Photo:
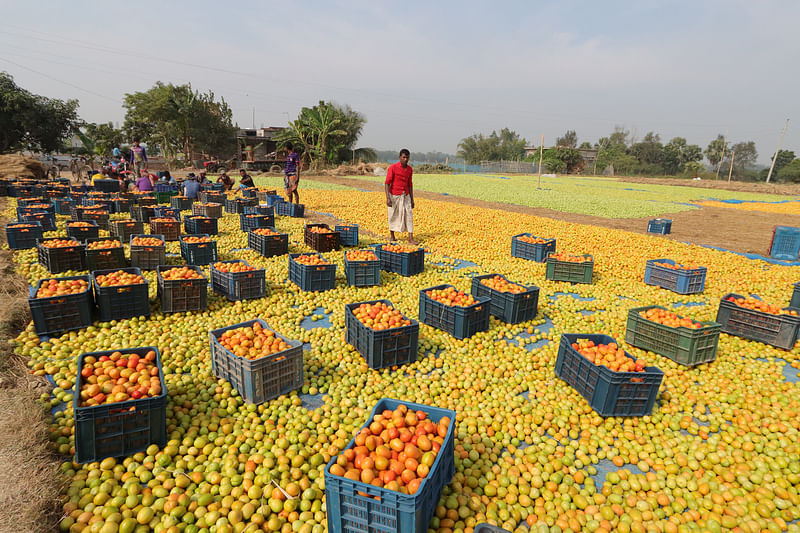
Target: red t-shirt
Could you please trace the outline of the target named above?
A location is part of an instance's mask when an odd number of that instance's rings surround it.
[[[399,161],[389,166],[385,183],[390,185],[390,193],[393,195],[400,195],[408,192],[413,185],[412,180],[413,168],[408,164],[404,169]]]

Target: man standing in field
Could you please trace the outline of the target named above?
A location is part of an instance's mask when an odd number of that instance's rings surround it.
[[[409,150],[403,148],[399,154],[399,161],[389,166],[385,183],[386,203],[388,210],[388,221],[391,241],[396,241],[395,232],[407,232],[409,244],[416,244],[413,235],[413,216],[412,211],[414,204],[412,179],[413,169],[408,163],[410,156]]]
[[[299,173],[300,169],[299,164],[299,156],[295,150],[291,142],[287,142],[285,147],[287,152],[285,171],[284,183],[287,200],[290,204],[295,197],[296,199],[295,203],[300,204],[299,195],[297,191],[299,183]]]
[[[134,176],[138,179],[142,170],[147,170],[147,156],[145,148],[146,147],[140,146],[140,141],[138,138],[134,138],[133,145],[130,150],[130,161],[133,167]]]

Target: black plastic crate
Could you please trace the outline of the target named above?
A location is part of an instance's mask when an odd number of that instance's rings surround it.
[[[257,194],[258,192],[256,187],[245,187],[245,188],[241,190],[242,194],[243,197],[248,198],[257,198],[258,196]]]
[[[171,207],[165,206],[154,206],[154,217],[159,218],[174,218],[180,222],[181,219],[180,210]]]
[[[205,203],[216,203],[221,205],[219,206],[224,206],[225,199],[226,197],[224,193],[216,191],[202,191],[198,193],[198,198],[200,202]]]
[[[174,241],[178,240],[181,233],[180,221],[171,217],[169,220],[157,220],[151,217],[150,224],[150,233],[155,234],[162,235],[166,241]]]
[[[254,214],[274,216],[274,208],[265,204],[258,204],[260,205],[246,206],[243,214]]]
[[[89,239],[95,239],[99,237],[99,227],[95,221],[78,221],[68,220],[66,223],[66,235],[85,243]],[[90,224],[89,226],[77,225],[78,224]]]
[[[155,206],[136,205],[132,205],[130,212],[132,218],[137,221],[144,223],[149,223],[150,218],[154,217]]]
[[[73,400],[75,435],[76,462],[83,463],[99,461],[107,457],[126,457],[144,451],[152,444],[162,447],[166,445],[167,436],[166,425],[167,391],[163,376],[161,357],[157,347],[138,347],[81,354],[78,358],[78,379]],[[97,358],[119,352],[126,354],[137,354],[143,358],[150,350],[155,352],[161,390],[160,394],[154,397],[88,407],[80,407],[80,389],[83,384],[81,374],[84,360],[88,355]]]
[[[74,201],[70,198],[64,197],[58,197],[51,200],[53,204],[54,208],[56,214],[63,215],[71,216],[71,209],[74,205]]]
[[[348,285],[359,287],[381,285],[381,271],[379,259],[371,260],[348,260],[345,253],[344,265],[345,267],[345,275]]]
[[[277,212],[277,204],[282,203],[285,201],[282,196],[275,194],[270,195],[266,195],[264,199],[268,206],[274,207],[276,210],[275,214],[282,214]]]
[[[152,193],[138,194],[139,193],[133,195],[131,206],[137,205],[141,206],[150,207],[155,207],[158,203],[155,197]]]
[[[440,329],[459,339],[469,338],[478,332],[489,330],[490,305],[490,298],[486,297],[472,296],[477,302],[469,306],[449,306],[430,298],[426,293],[428,291],[445,289],[452,286],[445,284],[420,290],[419,309],[419,321],[430,326]]]
[[[485,523],[482,523],[475,526],[473,533],[511,533],[511,532],[502,528]]]
[[[665,235],[671,233],[671,228],[672,220],[668,219],[660,219],[652,219],[648,221],[647,233],[651,233]]]
[[[397,273],[403,276],[411,276],[423,272],[424,268],[424,249],[420,248],[416,251],[403,253],[384,250],[382,245],[375,245],[375,250],[380,260],[382,270]]]
[[[104,322],[142,316],[150,316],[150,310],[148,288],[148,283],[145,278],[144,283],[121,286],[112,286],[102,287],[97,282],[97,276],[109,274],[120,270],[141,275],[141,270],[135,267],[92,271],[95,299],[99,312],[99,319]]]
[[[75,205],[71,206],[70,215],[73,220],[85,220],[84,215],[86,211],[103,211],[108,212],[107,207],[101,206],[96,207],[92,206]]]
[[[275,332],[276,336],[284,341],[289,346],[286,350],[251,360],[236,356],[220,344],[217,339],[226,331],[243,327],[250,327],[257,322],[265,329],[272,329],[260,318],[209,331],[211,351],[212,369],[215,376],[227,380],[239,393],[247,403],[259,404],[273,399],[302,387],[303,383],[303,350],[301,341],[291,340]]]
[[[304,255],[315,255],[322,257],[320,254],[289,254],[289,280],[299,286],[302,291],[324,291],[333,289],[335,286],[335,274],[337,265],[333,264],[317,265],[306,265],[296,262],[294,258]]]
[[[800,308],[800,282],[793,284],[793,291],[789,307],[797,309]]]
[[[223,295],[231,301],[260,298],[266,296],[266,287],[265,270],[260,268],[255,270],[240,272],[224,272],[216,269],[213,262],[210,267],[211,281],[213,290]],[[240,263],[249,264],[244,260],[228,260],[221,263]]]
[[[675,261],[668,259],[654,259],[646,261],[646,266],[644,278],[644,282],[649,285],[655,285],[672,291],[681,294],[694,294],[703,292],[707,271],[706,267],[701,267],[694,269],[674,269],[659,265],[659,263],[670,265],[676,265]]]
[[[194,243],[186,242],[185,238],[192,237],[204,237],[208,238],[209,234],[193,234],[191,235],[184,235],[179,237],[181,254],[184,260],[190,265],[206,265],[211,263],[217,261],[217,242],[213,241],[200,243]]]
[[[161,309],[163,313],[194,311],[201,311],[207,309],[207,296],[208,280],[204,277],[196,279],[178,279],[174,280],[164,279],[163,273],[174,268],[188,268],[203,276],[200,267],[190,265],[185,267],[157,266],[157,292],[161,305]]]
[[[224,184],[220,183],[205,183],[201,184],[202,191],[220,192],[224,191]]]
[[[714,361],[716,357],[719,336],[721,329],[721,325],[713,322],[702,322],[702,327],[696,329],[685,327],[672,327],[649,320],[639,314],[654,308],[668,310],[667,308],[659,306],[647,306],[629,310],[626,331],[625,342],[636,347],[659,354],[685,366],[693,366]]]
[[[304,228],[304,240],[305,244],[314,250],[322,253],[326,253],[331,251],[340,249],[340,237],[339,233],[334,231],[326,224],[306,224]],[[324,228],[330,231],[329,233],[318,233],[311,230],[314,228]]]
[[[31,222],[23,223],[17,222],[7,223],[5,228],[7,241],[10,249],[24,249],[35,248],[37,245],[37,241],[43,238],[43,230],[40,222]]]
[[[169,183],[154,183],[154,193],[174,192],[178,192],[178,185]]]
[[[562,281],[576,283],[591,284],[593,276],[593,257],[587,254],[583,254],[584,262],[578,262],[564,261],[553,258],[551,252],[546,259],[546,270],[545,279],[553,281]]]
[[[341,246],[358,246],[359,235],[359,228],[358,224],[343,224],[339,225],[335,225],[334,230],[340,234],[340,242]]]
[[[257,205],[257,199],[253,198],[226,198],[224,202],[225,210],[226,213],[239,214],[244,213],[244,207],[249,206]]]
[[[218,226],[217,219],[215,218],[198,215],[188,215],[184,217],[184,229],[187,234],[199,234],[218,235]]]
[[[90,271],[124,268],[128,266],[121,240],[116,237],[104,237],[100,238],[87,239],[85,250],[86,268]],[[88,244],[100,241],[115,241],[120,243],[119,247],[96,249],[90,249]]]
[[[548,254],[556,251],[556,239],[549,239],[543,238],[527,233],[522,233],[512,237],[511,248],[511,256],[538,262],[544,262]],[[531,237],[544,239],[545,243],[531,243],[520,240],[521,237]]]
[[[221,218],[223,215],[223,205],[220,203],[211,202],[200,204],[196,203],[192,205],[192,214],[194,215],[212,218]]]
[[[46,213],[53,217],[55,216],[55,207],[48,202],[45,203],[38,203],[30,204],[26,206],[18,206],[16,210],[18,219],[19,218],[24,215],[32,214],[37,213]]]
[[[727,300],[731,297],[737,299],[746,297],[730,292],[721,299],[716,320],[722,327],[721,331],[728,334],[766,344],[786,350],[790,350],[794,347],[800,327],[800,317],[793,315],[776,315],[739,306],[735,303]]]
[[[304,204],[300,204],[285,202],[281,200],[274,204],[276,214],[278,215],[299,218],[304,218]]]
[[[170,203],[171,207],[180,210],[191,210],[194,199],[183,196],[175,196],[170,199]]]
[[[19,198],[16,200],[17,204],[17,207],[27,207],[31,205],[47,202],[46,198],[38,196],[34,197],[24,198]]]
[[[131,235],[143,234],[144,230],[144,226],[143,222],[131,219],[125,220],[113,220],[109,222],[110,230],[110,235],[119,238],[123,243],[128,241]]]
[[[381,299],[371,301],[346,304],[345,309],[346,342],[352,345],[364,358],[370,368],[376,369],[397,366],[416,361],[419,332],[419,322],[412,320],[410,325],[383,330],[375,330],[361,323],[352,312],[363,304],[383,303],[393,308],[391,301]]]
[[[114,213],[129,213],[132,203],[129,199],[117,198],[113,200]]]
[[[270,257],[283,255],[288,253],[288,234],[262,235],[255,233],[252,230],[248,232],[248,247],[265,257]],[[274,231],[274,228],[265,228]]]
[[[54,336],[66,331],[88,327],[92,325],[92,319],[93,301],[90,276],[84,275],[56,278],[49,278],[40,280],[33,289],[32,295],[28,299],[32,319],[36,333],[43,336]],[[62,281],[84,280],[88,284],[86,290],[79,293],[37,298],[36,295],[44,283],[51,279]]]
[[[40,222],[43,232],[56,231],[57,229],[54,215],[46,212],[31,212],[33,213],[28,213],[19,217],[19,222]]]
[[[120,187],[118,179],[94,179],[93,183],[95,190],[103,192],[114,193],[120,192]]]
[[[69,271],[76,271],[85,270],[85,262],[84,253],[85,245],[81,244],[77,239],[71,239],[75,244],[67,247],[48,247],[43,244],[57,239],[40,239],[37,244],[38,256],[38,262],[45,266],[50,273],[54,274]],[[57,240],[67,240],[62,237]]]
[[[571,386],[584,397],[593,409],[601,416],[646,416],[650,414],[655,403],[664,374],[656,367],[646,366],[643,372],[615,372],[603,365],[596,365],[573,348],[572,344],[584,339],[594,342],[596,345],[616,343],[615,339],[607,335],[587,334],[562,334],[555,367],[556,375]],[[626,357],[633,359],[626,351]]]
[[[269,196],[273,196],[277,195],[277,189],[271,189],[259,188],[256,196],[259,202],[266,203]]]
[[[166,264],[166,249],[164,239],[162,235],[130,235],[130,260],[131,266],[145,270],[155,270],[157,266]],[[160,246],[142,245],[134,245],[132,240],[136,237],[147,237],[160,239],[162,243]]]
[[[250,214],[243,213],[239,215],[240,219],[240,227],[241,231],[245,232],[255,228],[261,228],[274,227],[275,224],[274,215]]]
[[[101,229],[105,231],[109,231],[109,214],[106,212],[97,212],[87,211],[82,214],[81,220],[90,221],[95,221]]]
[[[520,293],[502,292],[483,284],[480,280],[492,278],[499,274],[489,274],[473,277],[472,279],[471,292],[474,297],[490,297],[490,314],[502,321],[510,324],[514,324],[527,321],[535,318],[538,308],[538,302],[540,289],[535,286],[527,286],[512,282],[525,288],[525,291]],[[505,276],[499,275],[502,279],[509,281]]]

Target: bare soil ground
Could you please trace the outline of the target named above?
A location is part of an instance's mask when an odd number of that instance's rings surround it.
[[[672,233],[664,238],[690,243],[715,246],[742,253],[754,253],[767,256],[774,226],[781,225],[800,227],[800,216],[786,215],[754,211],[749,212],[717,207],[703,207],[694,210],[662,215],[662,218],[672,218]],[[531,207],[484,201],[436,193],[417,191],[414,196],[423,198],[519,213],[578,223],[624,230],[646,235],[648,218],[612,219]],[[383,184],[350,178],[331,176],[305,175],[303,179],[339,184],[372,191],[383,191]],[[770,184],[746,183],[729,184],[724,185],[741,186],[748,192],[787,194],[800,194],[800,186],[786,185],[776,185],[776,190],[760,190],[758,186],[770,188]],[[648,179],[634,182],[680,185],[695,183],[690,180]],[[309,189],[314,187],[306,182]],[[703,184],[716,183],[704,181]],[[798,192],[789,192],[790,188]]]

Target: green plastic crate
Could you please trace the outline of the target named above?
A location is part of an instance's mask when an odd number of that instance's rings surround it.
[[[681,327],[673,328],[644,318],[639,314],[654,308],[668,310],[661,306],[646,306],[629,310],[626,331],[625,342],[633,346],[659,354],[685,366],[694,366],[716,360],[717,349],[721,325],[714,322],[701,322],[703,327],[696,329]]]
[[[563,281],[575,283],[591,284],[593,275],[593,257],[587,254],[583,256],[586,260],[580,263],[565,261],[554,259],[549,254],[546,260],[546,279],[553,281]]]

